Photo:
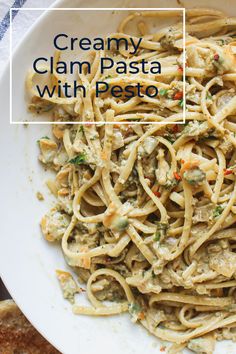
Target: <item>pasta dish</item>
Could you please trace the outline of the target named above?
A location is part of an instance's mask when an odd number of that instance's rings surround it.
[[[163,68],[161,75],[132,76],[132,80],[146,84],[150,81],[159,87],[159,97],[111,98],[108,94],[95,99],[93,88],[98,69],[96,58],[101,52],[90,58],[94,66],[91,74],[81,73],[77,79],[91,87],[89,96],[70,101],[54,97],[45,101],[34,95],[29,107],[38,113],[50,110],[52,118],[66,122],[52,127],[52,138],[46,137],[39,138],[40,160],[46,167],[56,171],[55,179],[47,182],[48,186],[57,199],[57,205],[44,216],[41,222],[42,231],[47,241],[60,243],[66,261],[75,274],[59,269],[57,275],[65,297],[73,303],[73,313],[80,315],[107,316],[129,311],[133,321],[141,323],[149,332],[161,339],[172,343],[169,349],[169,353],[179,353],[186,347],[197,353],[214,353],[215,340],[236,339],[236,152],[236,67],[235,63],[236,45],[236,19],[227,17],[219,11],[207,9],[187,9],[186,36],[186,63],[183,63],[183,35],[181,22],[157,30],[153,33],[149,32],[148,21],[154,17],[167,15],[153,12],[131,13],[120,25],[116,35],[125,34],[131,23],[136,23],[143,45],[136,54],[136,60],[158,58]],[[186,66],[186,124],[168,124],[181,121],[183,114],[183,73]],[[84,291],[76,281],[77,276],[80,283],[85,283],[87,296],[92,306],[81,306],[79,293]],[[115,84],[118,80],[125,82],[131,80],[130,75],[117,76],[111,71],[106,79]],[[129,52],[121,50],[113,56],[130,59]],[[135,124],[133,120],[154,121],[161,124]],[[99,122],[100,124],[81,124],[78,120]],[[66,124],[68,118],[79,122],[73,125]]]

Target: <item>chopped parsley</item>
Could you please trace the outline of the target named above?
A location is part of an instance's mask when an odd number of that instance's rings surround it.
[[[163,88],[159,90],[159,95],[162,96],[166,96],[168,92],[168,89],[163,89]]]
[[[129,303],[129,311],[131,314],[135,314],[140,313],[142,309],[141,308],[139,304],[135,303],[131,303],[130,305]]]
[[[82,124],[79,129],[79,133],[80,132],[84,133],[84,128]]]
[[[166,231],[168,227],[168,224],[164,222],[158,222],[157,225],[157,229],[161,230],[165,230]]]
[[[71,163],[75,165],[77,165],[84,164],[86,161],[86,154],[84,153],[80,153],[82,154],[79,154],[73,158],[69,160],[69,163]]]
[[[159,222],[157,224],[155,235],[154,233],[153,241],[158,242],[160,241],[160,239],[166,236],[167,228],[168,230],[168,225],[167,223]]]
[[[182,109],[184,105],[184,100],[182,99],[181,99],[178,104]]]
[[[130,313],[132,317],[132,321],[136,322],[138,320],[143,320],[145,317],[145,315],[141,306],[137,303],[130,303],[128,307],[129,309],[129,313]]]
[[[212,95],[209,93],[207,93],[206,98],[211,100],[212,99]]]
[[[176,139],[175,135],[170,133],[166,133],[165,135],[164,133],[164,138],[170,142],[172,145],[176,140]]]
[[[163,187],[168,190],[172,189],[173,188],[178,185],[179,181],[178,180],[174,178],[170,179],[168,178],[164,186]]]
[[[219,39],[218,41],[219,45],[223,46],[223,45],[227,44],[227,41],[224,39]]]
[[[213,211],[213,217],[215,218],[219,217],[222,213],[224,209],[221,205],[217,205],[215,209]]]
[[[216,137],[212,135],[207,135],[209,136],[203,136],[198,139],[199,142],[205,142],[203,141],[213,140],[211,139],[215,140],[216,138]]]
[[[152,277],[153,279],[156,278],[156,275],[154,271],[152,269]]]
[[[45,136],[41,137],[38,141],[37,139],[37,143],[41,142],[40,141],[40,140],[45,139],[49,140],[51,139],[47,136]]]
[[[153,241],[157,242],[160,241],[161,234],[159,230],[156,230],[153,240]]]

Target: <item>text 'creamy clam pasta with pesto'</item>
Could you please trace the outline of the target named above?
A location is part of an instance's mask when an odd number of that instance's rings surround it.
[[[169,120],[183,122],[184,95],[183,38],[183,11],[176,10],[174,11],[146,11],[142,13],[133,12],[119,25],[118,32],[110,34],[106,37],[72,37],[65,33],[60,33],[54,36],[52,42],[55,50],[54,57],[42,56],[35,58],[26,79],[27,93],[30,99],[29,110],[33,113],[37,122],[37,115],[44,113],[54,122],[74,122],[78,121],[99,123],[106,121],[105,113],[108,108],[114,110],[114,121],[119,122],[159,122]],[[156,30],[159,23],[169,17],[174,23],[172,27],[167,27]],[[126,32],[131,27],[131,33]]]
[[[156,45],[156,55],[169,61],[168,75],[162,76],[161,81],[165,86],[156,100],[135,98],[117,101],[107,97],[98,102],[91,95],[82,106],[89,110],[92,118],[102,124],[54,125],[52,129],[52,138],[44,137],[39,140],[40,154],[39,158],[43,165],[55,171],[55,179],[48,181],[48,186],[57,199],[57,205],[44,216],[41,223],[43,234],[47,240],[61,245],[65,260],[73,270],[74,276],[60,269],[56,272],[65,297],[72,302],[74,313],[79,315],[106,316],[128,311],[133,321],[140,323],[151,333],[160,339],[171,342],[170,353],[176,353],[187,347],[197,353],[214,353],[215,340],[236,339],[236,137],[236,60],[236,19],[227,17],[219,11],[204,9],[187,10],[186,41],[186,124],[171,124],[167,122],[179,121],[182,86],[178,74],[184,65],[179,47],[179,26],[165,27],[152,34],[148,32],[148,13],[137,13],[124,20],[119,30],[124,33],[129,22],[137,18],[140,34]],[[48,105],[53,105],[53,114],[73,115],[76,104],[67,106],[35,99],[33,107],[42,110]],[[118,124],[113,122],[128,120],[139,117],[162,121],[161,124]],[[87,296],[92,306],[81,306],[79,293],[83,292],[78,283],[85,283]],[[153,55],[152,50],[147,48],[144,55]]]

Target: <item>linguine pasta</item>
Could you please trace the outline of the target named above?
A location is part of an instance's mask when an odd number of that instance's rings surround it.
[[[182,119],[183,91],[182,33],[180,23],[149,34],[147,19],[156,14],[152,12],[133,13],[122,22],[116,35],[125,32],[130,22],[138,19],[137,27],[144,38],[145,45],[137,57],[156,58],[163,61],[163,73],[154,77],[137,77],[136,81],[150,81],[161,88],[157,99],[142,98],[122,99],[117,100],[106,95],[98,99],[93,98],[93,85],[98,76],[95,57],[93,75],[80,75],[79,79],[90,85],[90,96],[70,102],[55,97],[47,101],[34,97],[30,107],[41,112],[49,104],[54,119],[90,120],[101,124],[53,125],[53,139],[44,136],[39,141],[41,163],[56,171],[55,180],[48,181],[48,186],[57,199],[57,206],[44,216],[41,223],[44,236],[50,242],[59,241],[66,261],[78,276],[80,282],[88,284],[86,290],[91,306],[82,306],[78,297],[74,304],[74,295],[82,291],[70,274],[62,271],[57,272],[64,294],[73,304],[74,314],[82,315],[107,316],[129,311],[133,321],[138,321],[151,333],[161,339],[173,343],[170,352],[175,353],[187,347],[197,353],[213,353],[216,339],[236,339],[236,176],[236,142],[235,51],[236,19],[227,17],[219,11],[207,9],[187,10],[186,42],[186,123],[169,125],[168,122],[177,122]],[[133,119],[138,120],[158,121],[162,124],[132,124]],[[109,81],[132,80],[129,75],[123,79],[110,73]],[[120,51],[119,55],[129,59],[127,52]],[[130,121],[128,125],[111,122]]]

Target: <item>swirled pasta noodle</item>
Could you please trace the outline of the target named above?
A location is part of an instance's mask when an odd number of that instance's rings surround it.
[[[186,59],[186,125],[167,123],[178,122],[182,115],[175,101],[180,102],[180,79],[174,80],[181,70],[181,52],[175,50],[181,46],[178,27],[165,28],[151,35],[147,31],[146,21],[153,13],[135,13],[124,19],[118,31],[124,33],[129,23],[138,17],[140,31],[147,41],[155,44],[155,51],[147,46],[141,56],[157,55],[170,63],[167,77],[155,78],[166,87],[157,100],[135,98],[117,101],[106,96],[100,103],[91,96],[83,104],[94,119],[102,124],[55,125],[52,129],[53,138],[44,137],[39,140],[41,162],[56,171],[55,180],[48,181],[48,186],[57,199],[57,206],[44,216],[41,223],[43,234],[48,241],[60,242],[67,264],[72,267],[80,282],[87,284],[87,296],[91,303],[91,307],[81,306],[79,296],[73,306],[73,313],[83,315],[112,315],[127,311],[151,333],[159,338],[172,342],[170,352],[175,353],[187,347],[198,353],[213,353],[216,339],[236,339],[235,291],[236,287],[236,149],[235,53],[236,19],[226,17],[222,12],[206,9],[187,10]],[[64,296],[74,302],[74,295],[82,291],[69,273],[58,272],[58,277],[61,283]],[[143,116],[162,121],[160,125],[144,124],[112,124],[112,122],[134,119]],[[53,101],[54,108],[73,115],[75,106],[60,104]],[[96,69],[91,77],[84,75],[80,79],[91,82],[96,79]]]

